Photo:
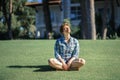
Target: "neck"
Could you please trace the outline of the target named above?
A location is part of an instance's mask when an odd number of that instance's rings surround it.
[[[64,35],[65,40],[68,42],[70,38],[70,34],[66,35]]]

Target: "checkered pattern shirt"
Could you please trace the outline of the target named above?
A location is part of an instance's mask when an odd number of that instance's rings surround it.
[[[72,37],[70,37],[70,39],[68,43],[66,43],[64,37],[59,38],[57,41],[56,41],[54,50],[55,54],[54,52],[55,56],[55,57],[57,60],[60,55],[63,60],[64,58],[65,63],[66,62],[71,58],[73,57],[78,58],[79,52],[79,44],[78,40]]]

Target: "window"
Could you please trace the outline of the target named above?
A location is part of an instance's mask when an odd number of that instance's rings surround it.
[[[71,0],[71,10],[70,17],[71,15],[71,20],[80,20],[81,16],[80,5],[80,0]]]
[[[81,7],[71,7],[71,20],[79,20],[81,16],[80,13],[81,15],[80,8]]]
[[[55,17],[56,19],[55,12],[53,11],[51,11],[51,15],[50,18],[51,16],[51,21],[54,22],[55,22]]]

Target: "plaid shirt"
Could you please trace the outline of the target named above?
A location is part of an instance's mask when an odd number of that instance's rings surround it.
[[[72,37],[70,37],[70,39],[68,43],[66,43],[64,37],[59,38],[57,41],[56,40],[54,51],[55,51],[54,55],[55,53],[55,57],[57,60],[60,55],[63,60],[64,58],[65,63],[66,62],[71,58],[73,57],[78,58],[79,52],[79,44],[78,40]]]

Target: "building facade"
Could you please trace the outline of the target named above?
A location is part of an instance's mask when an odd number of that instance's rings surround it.
[[[81,15],[80,0],[50,0],[49,2],[49,6],[51,17],[53,31],[59,33],[59,28],[64,19],[70,19],[72,26],[77,27],[80,25],[81,21]],[[32,0],[34,1],[28,0],[28,3],[27,1],[26,6],[34,6],[36,11],[36,26],[37,32],[36,30],[37,34],[36,37],[39,38],[44,38],[46,30],[45,26],[44,17],[42,2],[42,0]],[[120,24],[120,8],[119,4],[120,0],[115,0],[113,1],[114,3],[114,9],[115,23],[116,29]],[[95,13],[97,14],[101,14],[102,18],[104,17],[103,13],[104,5],[105,7],[104,0],[95,0]],[[107,12],[109,13],[107,13],[107,17],[108,23],[111,17],[112,10],[111,9],[111,4],[110,0],[109,0]],[[116,2],[117,1],[119,2]]]

